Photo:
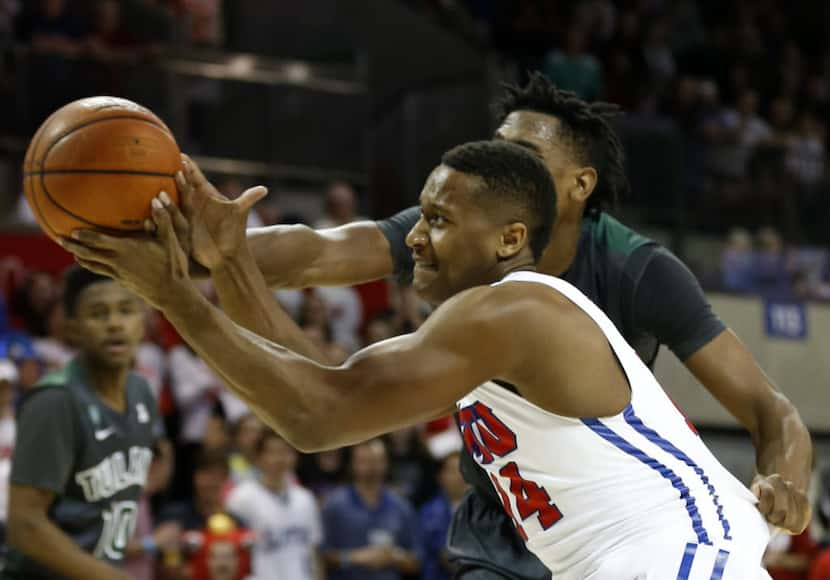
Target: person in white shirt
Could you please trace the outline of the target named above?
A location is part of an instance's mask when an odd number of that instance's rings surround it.
[[[236,486],[227,498],[226,510],[256,533],[252,565],[253,577],[257,580],[269,580],[277,578],[289,578],[293,580],[322,580],[325,576],[318,549],[322,539],[322,528],[318,506],[313,495],[295,482],[293,472],[297,457],[296,451],[278,435],[270,430],[265,430],[257,445],[257,460],[260,475],[258,479],[246,480]]]

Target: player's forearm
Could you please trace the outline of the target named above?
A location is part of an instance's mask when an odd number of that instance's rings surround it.
[[[81,580],[119,580],[128,578],[124,573],[84,552],[65,534],[43,515],[39,516],[26,516],[10,517],[8,533],[10,545],[54,572],[66,577]]]
[[[228,316],[211,305],[193,288],[175,298],[175,303],[164,311],[167,318],[196,352],[223,380],[227,387],[248,404],[256,414],[295,446],[303,450],[316,443],[321,432],[326,429],[326,424],[316,424],[322,413],[332,410],[331,386],[322,379],[324,369],[312,361],[271,342],[234,323]]]
[[[786,397],[776,392],[773,399],[761,412],[757,427],[752,435],[756,451],[756,466],[759,473],[767,475],[776,473],[790,481],[801,491],[806,493],[809,484],[812,468],[813,448],[810,435],[798,412]]]
[[[247,235],[248,244],[252,254],[269,287],[276,288],[303,288],[313,286],[332,286],[356,284],[384,277],[393,273],[394,266],[386,239],[374,222],[359,222],[331,229],[315,230],[303,225],[284,226],[280,225],[248,230]]]
[[[234,322],[256,334],[319,362],[329,362],[326,354],[314,344],[279,305],[268,288],[248,248],[243,248],[234,259],[227,261],[222,267],[212,271],[212,277],[222,308]]]

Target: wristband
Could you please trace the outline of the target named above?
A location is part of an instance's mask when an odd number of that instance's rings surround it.
[[[158,546],[153,536],[149,534],[143,537],[141,541],[143,551],[148,554],[156,554]]]

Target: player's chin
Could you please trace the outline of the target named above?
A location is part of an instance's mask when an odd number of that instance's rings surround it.
[[[94,352],[94,357],[99,365],[106,368],[121,368],[131,366],[135,359],[136,353],[135,347],[114,348],[103,346]]]
[[[441,289],[442,285],[436,280],[436,272],[433,270],[422,270],[416,269],[413,274],[412,287],[421,299],[431,303],[436,303],[444,300]]]

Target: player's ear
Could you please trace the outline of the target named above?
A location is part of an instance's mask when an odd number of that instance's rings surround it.
[[[597,171],[592,167],[582,167],[575,170],[570,181],[571,185],[568,190],[568,194],[572,201],[583,204],[586,202],[595,189],[597,182]]]
[[[519,222],[514,222],[504,226],[497,251],[498,259],[507,259],[512,257],[519,253],[528,243],[528,230],[526,224]]]

